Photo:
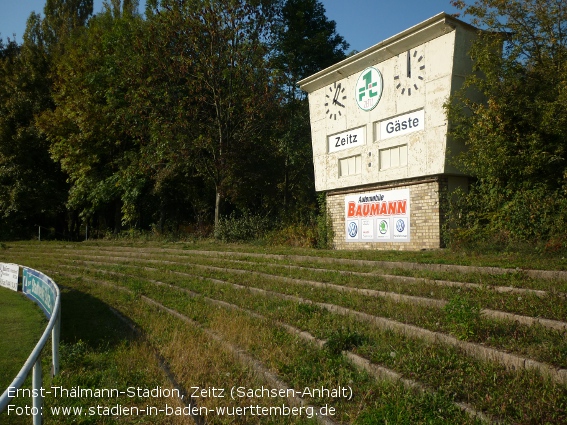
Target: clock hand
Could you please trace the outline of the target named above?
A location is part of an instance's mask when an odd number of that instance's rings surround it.
[[[407,78],[411,78],[411,57],[410,50],[408,50],[407,53]]]
[[[342,104],[337,100],[338,101],[334,101],[335,104],[339,106],[344,108],[346,106]]]
[[[340,93],[341,85],[340,83],[336,89],[335,96],[334,94],[333,104],[337,104],[338,103],[337,101]]]
[[[334,97],[332,102],[333,104],[337,104],[338,92],[337,92]]]

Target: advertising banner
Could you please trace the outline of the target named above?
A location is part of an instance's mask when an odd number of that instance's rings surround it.
[[[350,195],[345,197],[345,221],[346,241],[351,242],[410,242],[410,193],[408,188],[396,190],[364,193],[365,194]]]
[[[18,287],[18,282],[19,266],[15,264],[0,263],[0,286],[17,291]]]
[[[29,298],[41,307],[48,319],[50,319],[54,309],[56,300],[56,291],[54,282],[49,277],[38,271],[24,267],[23,269],[22,292]]]

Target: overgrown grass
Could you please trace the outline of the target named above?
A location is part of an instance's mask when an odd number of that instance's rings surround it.
[[[38,306],[21,294],[0,286],[0,394],[4,391],[13,380],[22,367],[39,340],[45,329],[47,322],[43,313]]]
[[[337,349],[355,348],[379,364],[385,364],[411,377],[418,377],[428,383],[457,399],[475,403],[496,414],[502,414],[501,406],[507,406],[507,414],[519,418],[541,419],[539,394],[549,392],[555,394],[558,403],[565,395],[564,391],[553,385],[541,385],[539,379],[530,373],[511,373],[501,367],[464,358],[455,349],[423,343],[388,332],[372,331],[370,325],[334,316],[316,307],[273,300],[240,292],[240,296],[225,289],[223,298],[277,319],[296,324],[331,342],[334,346],[331,352],[336,353]],[[181,309],[185,306],[198,307],[203,315],[208,315],[212,308],[198,299],[188,303],[177,294],[160,289],[152,290],[150,285],[146,285],[143,291],[153,297],[159,297],[161,301]],[[518,380],[522,381],[529,380],[531,386],[529,393],[517,393]],[[239,329],[227,334],[251,334],[240,329],[241,324],[231,315],[230,323]],[[481,396],[474,390],[479,387],[486,388],[487,393]],[[136,286],[140,283],[129,283],[123,279],[118,280],[124,284]],[[550,417],[559,417],[557,412],[549,412]],[[199,321],[209,324],[208,319],[202,317]],[[299,313],[292,319],[294,309]],[[488,394],[488,400],[482,399]],[[437,372],[443,370],[442,376]],[[529,378],[522,378],[525,374]],[[403,412],[397,412],[403,416]]]
[[[157,241],[132,238],[127,240],[113,241],[98,240],[85,242],[78,245],[66,242],[13,242],[5,243],[7,249],[23,247],[28,250],[41,249],[47,244],[55,248],[67,247],[80,250],[113,248],[117,246],[138,248],[155,249],[164,248],[170,250],[190,252],[200,250],[208,250],[216,252],[229,252],[284,255],[298,255],[328,258],[340,258],[360,260],[383,261],[396,261],[413,262],[425,264],[451,264],[518,269],[567,270],[567,255],[560,253],[536,253],[532,251],[520,252],[506,251],[485,252],[481,250],[475,252],[445,249],[422,251],[396,251],[354,250],[342,251],[322,249],[314,249],[286,246],[274,246],[268,243],[262,244],[220,243],[214,240],[201,240],[170,242],[172,241]]]
[[[170,386],[151,351],[128,326],[111,312],[108,305],[86,293],[65,287],[62,292],[61,364],[61,374],[52,380],[49,375],[50,349],[44,350],[43,357],[44,387],[61,386],[68,389],[79,387],[95,389],[124,389],[129,385],[151,388],[157,385]],[[89,416],[84,411],[82,415],[51,414],[51,408],[66,407],[81,407],[86,411],[88,407],[105,406],[114,406],[118,404],[131,405],[132,400],[125,396],[115,398],[63,397],[50,394],[44,399],[44,417],[49,423],[62,424],[80,423],[85,424],[104,424],[141,423],[134,417]],[[0,424],[30,424],[31,416],[11,414],[6,411],[0,414]],[[23,364],[22,360],[6,357],[5,353],[11,353],[1,337],[0,358],[8,360],[7,369],[20,368]],[[17,397],[10,403],[22,407],[31,406],[31,400],[24,397]],[[168,420],[153,418],[152,423],[184,423],[175,418]],[[25,349],[19,338],[12,341],[11,347]],[[136,400],[137,405],[143,407],[148,400]],[[32,311],[34,304],[25,302],[26,309],[31,304]],[[156,405],[163,405],[163,400],[157,400]],[[31,381],[24,388],[30,388]],[[2,316],[5,311],[2,305]],[[29,349],[25,356],[29,355]]]
[[[486,318],[459,324],[449,315],[437,308],[411,305],[390,300],[353,294],[346,294],[324,288],[314,288],[309,285],[296,284],[267,280],[260,276],[252,275],[247,278],[247,285],[292,295],[298,295],[313,301],[331,303],[378,316],[387,317],[405,323],[416,324],[429,330],[451,333],[458,338],[489,345],[506,350],[512,350],[539,360],[548,362],[559,367],[567,367],[567,355],[565,339],[562,332],[523,325],[513,322],[493,320]],[[411,285],[410,290],[393,291],[449,300],[459,297],[480,306],[482,301],[487,301],[489,308],[495,307],[507,311],[526,313],[524,310],[536,311],[539,317],[563,318],[565,305],[560,298],[548,297],[541,299],[535,296],[520,296],[513,294],[501,294],[488,291],[463,291],[459,288],[436,288],[429,293],[422,291],[428,285],[417,285],[418,292],[412,292],[411,287],[416,288],[416,285]],[[243,275],[217,270],[209,271],[181,263],[160,265],[159,261],[151,264],[166,271],[173,270],[198,274],[237,283],[241,281]],[[227,288],[218,289],[203,281],[204,292],[213,297],[222,297]],[[170,282],[181,282],[185,278],[178,276],[164,278]],[[356,279],[356,286],[360,284],[360,279]],[[163,273],[155,276],[163,278]],[[373,286],[363,284],[362,287]]]
[[[370,265],[329,263],[318,259],[353,258],[354,253],[239,245],[132,243],[44,244],[10,244],[0,256],[44,270],[64,286],[64,317],[63,372],[55,381],[78,386],[126,386],[131,381],[146,386],[171,385],[159,367],[161,357],[181,387],[242,385],[251,388],[271,385],[237,354],[245,353],[294,388],[350,386],[356,392],[353,400],[310,396],[307,402],[317,405],[329,404],[338,410],[336,419],[346,424],[401,423],[467,424],[475,422],[452,402],[464,402],[506,423],[564,423],[567,419],[567,388],[529,370],[508,370],[504,365],[471,357],[453,346],[430,342],[378,327],[373,322],[333,312],[312,303],[323,303],[394,320],[490,346],[559,367],[567,367],[567,347],[565,332],[489,319],[479,313],[483,307],[562,320],[566,317],[565,298],[546,280],[527,278],[519,272],[501,276],[435,272],[436,279],[484,283],[480,289],[451,287],[428,282],[400,283],[375,275],[342,274],[337,271],[377,272]],[[421,394],[398,383],[381,382],[351,363],[342,352],[351,351],[380,366],[388,368],[431,389]],[[424,306],[311,285],[309,279],[352,288],[366,288],[445,301],[445,308]],[[406,256],[416,262],[442,263],[456,253],[389,253],[365,252],[358,257],[376,260]],[[548,295],[497,293],[484,282],[493,282],[499,286],[546,288]],[[310,423],[309,417],[246,418],[245,423]],[[323,347],[306,341],[282,325],[292,326],[326,342]],[[145,418],[96,418],[82,418],[98,423],[144,422]],[[251,402],[275,405],[287,402],[281,399],[242,399],[229,402],[241,406]],[[47,399],[45,404],[86,406],[89,400]],[[216,408],[227,401],[212,398],[199,400],[205,407]],[[239,255],[204,255],[197,250],[238,251]],[[208,417],[208,423],[235,423],[230,417]],[[137,334],[111,311],[116,311],[139,329]],[[287,257],[258,257],[250,254],[285,253]],[[277,295],[284,294],[309,300],[303,304]],[[141,405],[149,400],[119,400],[126,405]],[[53,423],[71,423],[71,418],[51,417]],[[388,274],[405,274],[407,270],[388,270]],[[429,278],[428,271],[411,272]],[[164,308],[155,307],[149,300],[162,304]],[[299,267],[315,267],[321,270],[309,270]],[[302,280],[291,283],[286,277]],[[272,292],[252,292],[256,288]]]

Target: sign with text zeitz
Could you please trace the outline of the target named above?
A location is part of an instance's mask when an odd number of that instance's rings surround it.
[[[48,319],[51,318],[56,300],[56,291],[54,282],[49,277],[38,271],[24,267],[23,270],[22,291],[26,296],[39,305],[46,315]]]
[[[410,242],[410,192],[408,188],[396,190],[372,192],[354,195],[345,196],[345,236],[347,242]]]
[[[0,286],[17,291],[18,287],[19,266],[15,264],[0,263]]]
[[[347,149],[365,144],[365,125],[364,126],[333,135],[328,137],[328,152],[331,153]]]

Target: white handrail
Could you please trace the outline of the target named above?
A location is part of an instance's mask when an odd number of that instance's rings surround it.
[[[18,374],[7,389],[0,395],[0,413],[7,407],[9,402],[14,398],[14,392],[21,388],[33,367],[32,389],[35,390],[32,394],[37,394],[33,398],[33,425],[42,425],[42,392],[40,391],[42,384],[41,361],[41,353],[51,333],[52,339],[52,374],[57,375],[59,371],[59,343],[60,321],[60,312],[61,296],[59,288],[51,278],[54,285],[56,296],[53,310],[51,317],[45,330],[37,344]]]

